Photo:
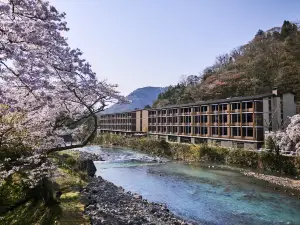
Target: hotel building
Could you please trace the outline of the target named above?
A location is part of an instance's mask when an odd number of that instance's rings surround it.
[[[284,128],[289,122],[289,117],[296,114],[296,106],[293,93],[279,93],[275,90],[271,93],[253,96],[242,97],[238,97],[216,100],[204,101],[195,103],[169,106],[146,110],[137,110],[130,112],[101,115],[99,119],[99,128],[100,132],[128,133],[130,134],[137,133],[146,133],[151,137],[173,142],[201,143],[205,143],[233,148],[258,149],[264,144],[264,137],[266,132],[274,131]]]
[[[288,117],[296,114],[296,105],[294,99],[294,94],[288,93],[278,94],[275,89],[273,93],[253,96],[228,98],[226,99],[206,101],[196,103],[170,106],[149,110],[148,129],[149,135],[159,138],[164,138],[168,141],[196,143],[205,143],[234,148],[257,149],[261,147],[264,143],[264,137],[266,132],[274,131],[285,127],[289,121]]]
[[[148,111],[146,110],[136,110],[134,111],[127,112],[108,114],[103,114],[98,117],[98,122],[99,124],[98,131],[103,133],[104,132],[113,132],[117,134],[120,133],[126,134],[139,133],[146,133],[148,130]]]

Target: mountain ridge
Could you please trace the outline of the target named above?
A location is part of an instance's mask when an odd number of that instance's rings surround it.
[[[164,92],[167,88],[165,87],[159,87],[148,86],[144,87],[138,88],[137,89],[133,91],[127,96],[126,97],[130,102],[131,103],[121,104],[115,104],[110,107],[102,112],[102,114],[106,114],[122,112],[132,111],[136,109],[141,109],[146,108],[144,107],[148,105],[151,106],[158,97],[158,95]]]

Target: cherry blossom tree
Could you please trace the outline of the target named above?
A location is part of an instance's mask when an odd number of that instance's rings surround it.
[[[97,131],[97,114],[102,111],[108,104],[125,100],[116,89],[118,85],[111,85],[105,81],[99,81],[88,62],[82,58],[82,51],[70,48],[63,34],[69,30],[65,18],[65,13],[58,12],[56,8],[43,0],[0,0],[0,123],[0,149],[9,149],[16,146],[33,150],[35,154],[13,160],[7,157],[0,166],[2,179],[7,178],[16,172],[25,170],[29,171],[25,177],[29,179],[28,187],[34,187],[44,176],[46,170],[52,167],[45,161],[46,155],[52,152],[84,146],[93,139]],[[64,135],[82,136],[81,142],[74,145],[65,144]],[[86,126],[88,120],[90,126]]]
[[[298,114],[290,118],[290,122],[286,129],[282,131],[272,132],[265,137],[272,141],[274,147],[281,151],[291,151],[296,152],[299,156],[300,154],[300,115]]]
[[[81,129],[70,129],[72,124],[77,124],[88,118],[93,118],[95,127],[88,134],[82,144],[86,144],[96,132],[97,124],[97,113],[103,110],[109,102],[124,100],[116,90],[117,85],[111,85],[104,81],[98,81],[88,62],[81,58],[82,52],[78,49],[71,49],[62,33],[68,31],[64,13],[60,13],[46,1],[38,0],[11,0],[0,2],[1,21],[0,30],[1,37],[0,42],[0,104],[2,105],[1,116],[9,119],[18,115],[19,119],[12,122],[8,128],[1,127],[1,145],[5,144],[6,138],[5,133],[9,129],[26,133],[25,138],[21,141],[31,148],[45,150],[49,152],[72,147],[65,145],[62,134],[70,134]]]

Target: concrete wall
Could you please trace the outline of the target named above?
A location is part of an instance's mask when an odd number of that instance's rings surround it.
[[[268,98],[264,98],[263,101],[263,121],[264,131],[268,131],[269,123],[270,123],[269,112],[269,107]]]
[[[192,137],[191,140],[191,144],[195,144],[195,138]]]
[[[207,144],[210,145],[214,145],[213,140],[211,139],[207,139]]]
[[[229,148],[233,148],[233,142],[231,141],[223,141],[222,139],[221,143],[221,147]]]
[[[279,129],[281,125],[282,120],[281,119],[281,106],[280,97],[274,97],[273,96],[272,101],[271,116],[273,117],[269,119],[272,119],[272,130],[275,131]]]
[[[257,150],[257,143],[251,143],[245,142],[244,145],[244,149],[251,150]]]
[[[290,93],[285,93],[287,94],[283,94],[283,123],[285,127],[288,123],[289,125],[289,118],[287,117],[290,117],[296,114],[296,104],[294,99],[294,95]]]

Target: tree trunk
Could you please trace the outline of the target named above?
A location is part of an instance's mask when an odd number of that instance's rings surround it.
[[[54,199],[52,187],[52,183],[47,178],[43,178],[41,187],[41,191],[40,193],[43,200],[45,204],[46,205],[48,206],[51,205],[59,203]]]

